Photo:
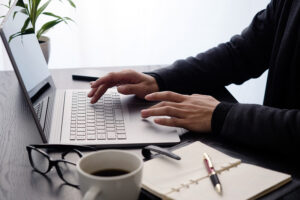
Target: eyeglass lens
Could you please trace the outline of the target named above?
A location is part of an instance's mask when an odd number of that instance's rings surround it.
[[[43,154],[40,152],[34,149],[33,150],[32,148],[31,153],[32,164],[35,169],[36,170],[42,173],[46,173],[49,167],[50,163],[49,159]]]
[[[78,176],[76,170],[76,165],[72,163],[64,162],[58,162],[58,166],[61,172],[62,178],[63,176],[64,181],[70,184],[77,185],[79,185]]]

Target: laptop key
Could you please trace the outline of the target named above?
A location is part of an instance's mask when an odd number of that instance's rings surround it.
[[[95,135],[95,130],[93,131],[87,131],[87,134],[90,135]]]
[[[77,128],[77,132],[85,132],[86,130],[86,128]]]
[[[106,134],[106,131],[103,129],[97,129],[97,134]]]
[[[76,139],[76,135],[70,135],[70,140],[75,140]]]
[[[85,134],[84,136],[78,135],[77,135],[76,139],[79,140],[85,140],[86,136],[85,138]]]
[[[109,131],[115,131],[115,128],[111,128],[107,127],[106,130]]]
[[[106,134],[97,134],[97,139],[100,140],[105,140],[106,138]]]
[[[89,127],[95,127],[95,123],[86,123],[86,126]]]
[[[110,139],[108,140],[112,139],[116,139],[116,135],[115,132],[107,132],[107,139]]]
[[[85,136],[87,134],[84,132],[77,132],[77,136]]]
[[[117,130],[117,134],[126,134],[125,130]]]
[[[106,124],[114,124],[114,121],[112,120],[106,120]]]
[[[126,134],[117,134],[117,138],[123,140],[121,139],[126,139]]]
[[[96,140],[96,135],[87,135],[87,140]]]
[[[72,131],[71,130],[70,135],[76,135],[76,131]]]

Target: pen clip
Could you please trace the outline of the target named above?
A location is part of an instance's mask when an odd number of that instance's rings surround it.
[[[151,145],[144,147],[142,150],[142,155],[144,156],[145,160],[148,160],[152,158],[153,156],[154,155],[150,152],[152,151],[157,153],[163,155],[167,156],[176,160],[181,160],[181,157],[180,157],[172,152],[166,149],[153,145]],[[156,153],[155,155],[157,155]]]

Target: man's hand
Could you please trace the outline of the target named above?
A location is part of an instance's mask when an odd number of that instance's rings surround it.
[[[213,112],[217,106],[220,102],[210,96],[196,94],[190,95],[183,95],[176,93],[167,91],[165,92],[158,92],[147,95],[144,99],[151,101],[163,101],[147,109],[141,111],[141,117],[146,118],[152,116],[170,116],[163,118],[155,118],[154,122],[158,124],[168,126],[181,127],[192,131],[201,132],[211,132],[211,121]]]
[[[119,93],[126,94],[134,94],[140,98],[144,98],[148,94],[159,91],[159,89],[155,79],[152,76],[137,72],[133,70],[124,70],[120,72],[112,72],[105,76],[100,78],[97,80],[91,83],[91,90],[87,96],[91,98],[91,103],[96,103],[107,90],[108,89],[115,86],[118,86],[117,89]]]

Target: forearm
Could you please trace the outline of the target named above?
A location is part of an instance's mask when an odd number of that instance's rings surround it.
[[[222,121],[222,117],[219,117],[225,109],[216,109],[212,120],[215,125],[213,128],[214,134],[219,137],[243,146],[248,146],[261,149],[291,151],[297,149],[300,144],[300,111],[296,110],[280,109],[257,105],[247,104],[230,104],[223,122]]]

